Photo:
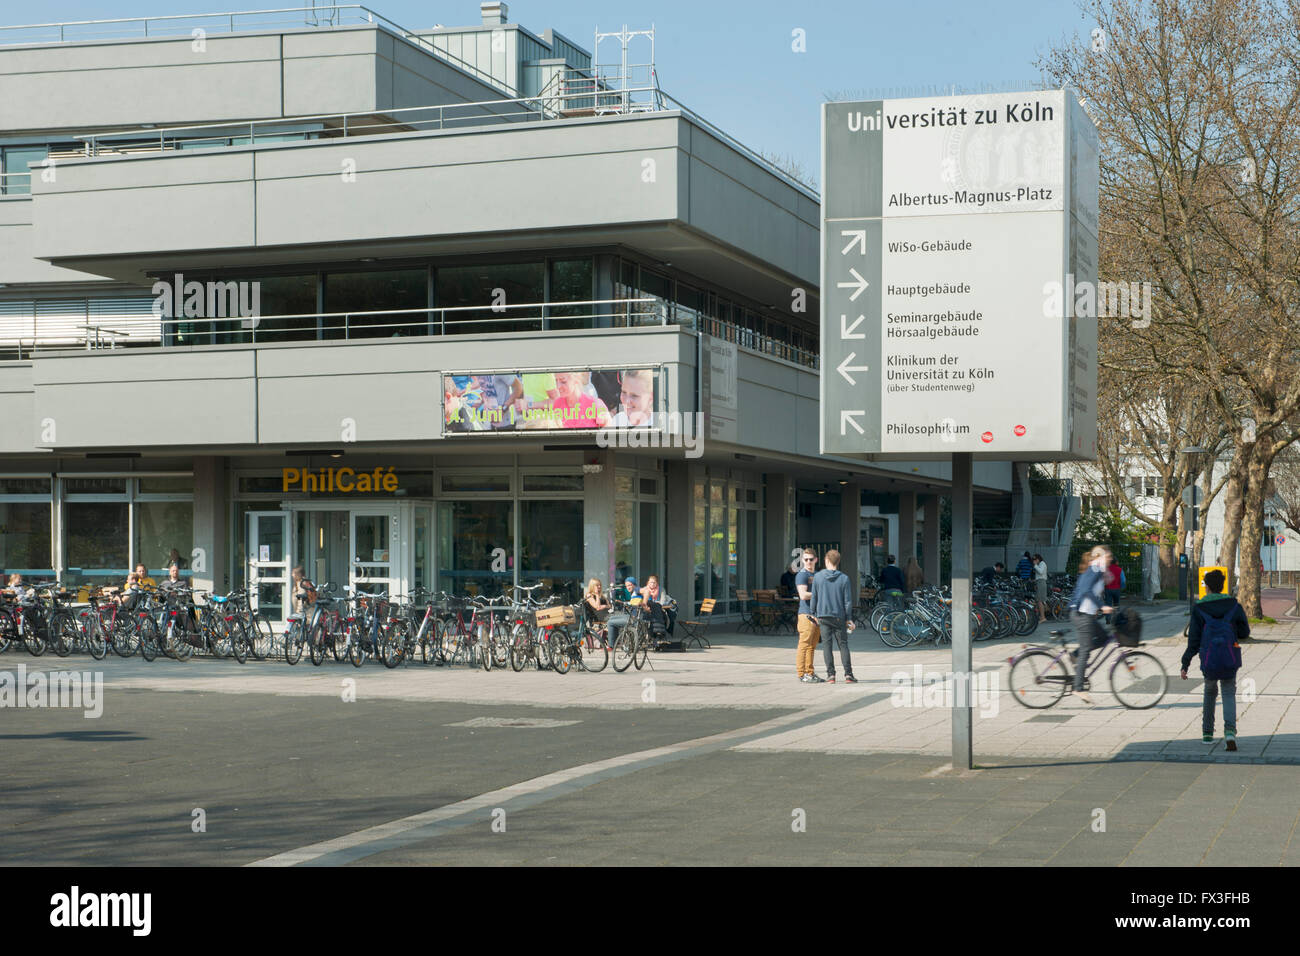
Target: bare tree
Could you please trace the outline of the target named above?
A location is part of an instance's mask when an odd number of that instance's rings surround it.
[[[1102,358],[1134,375],[1167,380],[1176,389],[1207,397],[1210,414],[1231,438],[1231,459],[1223,487],[1227,519],[1219,560],[1231,567],[1240,543],[1260,541],[1269,470],[1276,456],[1300,436],[1292,425],[1300,411],[1297,281],[1300,251],[1300,55],[1299,0],[1090,0],[1083,8],[1103,32],[1105,43],[1070,42],[1049,54],[1041,66],[1060,83],[1077,89],[1098,121],[1101,143],[1101,273],[1154,283],[1156,313],[1148,327],[1112,322],[1102,327]],[[1238,596],[1248,613],[1259,616],[1259,559],[1243,550]]]

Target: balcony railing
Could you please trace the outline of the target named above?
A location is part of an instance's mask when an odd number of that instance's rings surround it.
[[[378,25],[506,94],[516,92],[494,76],[436,46],[427,39],[403,27],[362,5],[346,4],[204,14],[189,14],[63,22],[0,27],[0,45],[42,45],[54,43],[199,36],[240,32],[306,28],[325,29],[362,25]]]
[[[162,347],[182,347],[380,339],[466,334],[489,336],[534,332],[674,326],[696,334],[706,334],[735,343],[739,347],[815,370],[818,366],[818,353],[722,320],[705,316],[671,316],[668,303],[656,298],[635,298],[481,306],[241,316],[237,314],[214,317],[160,317]],[[20,355],[74,349],[123,349],[122,332],[103,326],[85,326],[86,340],[77,342],[20,341]]]

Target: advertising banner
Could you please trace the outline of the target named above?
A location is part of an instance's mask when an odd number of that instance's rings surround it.
[[[444,375],[443,421],[445,434],[496,432],[657,428],[661,427],[659,368],[627,369],[598,368],[554,371],[517,371]]]

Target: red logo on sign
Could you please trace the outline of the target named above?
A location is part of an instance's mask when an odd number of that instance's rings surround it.
[[[1025,435],[1027,430],[1025,426],[1021,425],[1018,425],[1013,428],[1014,433],[1018,438]]]
[[[985,443],[991,443],[994,437],[992,432],[986,431],[981,436],[981,440]]]

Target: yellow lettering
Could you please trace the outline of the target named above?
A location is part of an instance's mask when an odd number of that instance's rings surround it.
[[[318,475],[312,473],[304,470],[301,490],[314,493],[319,491],[319,479]]]
[[[364,473],[358,476],[358,479],[356,489],[359,492],[370,492],[373,490],[371,486],[371,475]]]
[[[338,475],[337,487],[340,492],[348,493],[353,491],[353,486],[350,480],[355,474],[354,470],[349,467],[339,468]]]
[[[383,477],[383,482],[382,487],[385,492],[392,493],[398,489],[398,481],[391,467]]]
[[[284,468],[282,471],[282,491],[286,492],[295,484],[300,480],[301,474],[300,470],[295,468]]]

